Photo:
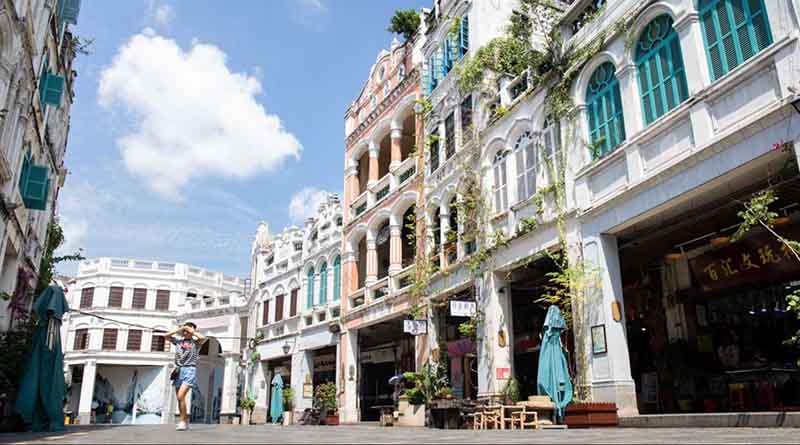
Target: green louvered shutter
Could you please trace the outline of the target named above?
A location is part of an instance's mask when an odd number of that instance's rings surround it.
[[[459,57],[463,57],[469,50],[469,19],[467,15],[466,15],[461,18],[460,35],[460,48]]]
[[[586,96],[588,122],[591,144],[597,146],[593,156],[600,157],[610,152],[626,140],[622,104],[619,83],[615,75],[615,68],[609,61],[598,67],[590,78]]]
[[[22,193],[23,201],[25,205],[28,209],[39,210],[45,210],[46,206],[49,187],[48,169],[44,166],[30,165]]]
[[[65,82],[64,77],[50,73],[46,73],[46,79],[43,97],[43,101],[45,104],[52,105],[57,107],[61,105],[61,101]]]
[[[337,256],[334,261],[334,279],[333,300],[337,302],[340,298],[341,288],[340,290],[341,284],[341,257]]]
[[[438,84],[439,80],[443,79],[443,50],[440,46],[436,51],[433,56],[433,65],[432,69],[434,78],[434,82],[433,86],[434,90]]]
[[[321,305],[327,304],[327,264],[325,263],[321,266],[320,273],[320,292],[319,301]]]
[[[314,304],[314,280],[315,274],[313,269],[310,269],[307,274],[307,309],[313,308]]]
[[[431,82],[430,75],[431,75],[430,68],[430,62],[427,61],[423,63],[421,80],[422,84],[422,90],[424,95],[430,95],[432,90],[431,86]]]
[[[448,33],[445,43],[445,56],[446,58],[445,75],[451,71],[454,64],[459,58],[459,38],[457,33]]]
[[[61,0],[60,2],[59,15],[62,22],[68,23],[76,25],[80,10],[81,2],[80,0]]]

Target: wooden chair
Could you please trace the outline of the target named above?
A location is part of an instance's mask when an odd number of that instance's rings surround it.
[[[539,429],[540,427],[538,420],[538,413],[535,411],[529,411],[525,409],[523,410],[514,412],[512,415],[512,429],[516,429],[516,425],[522,430],[526,429],[526,427],[533,427],[533,429]]]
[[[483,411],[474,411],[476,412],[469,413],[465,415],[466,422],[467,428],[471,427],[474,430],[480,430],[485,428],[485,419]]]
[[[493,405],[485,408],[483,412],[483,428],[488,430],[491,426],[495,429],[501,429],[502,425],[502,410],[501,406]]]

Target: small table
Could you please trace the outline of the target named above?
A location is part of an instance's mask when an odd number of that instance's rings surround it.
[[[429,406],[432,426],[439,429],[461,429],[461,412],[463,404],[460,400],[454,399],[438,399],[430,402]]]

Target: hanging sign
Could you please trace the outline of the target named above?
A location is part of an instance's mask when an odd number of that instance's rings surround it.
[[[456,300],[450,302],[450,315],[454,317],[474,317],[476,313],[476,302],[472,301],[454,301]]]
[[[426,320],[404,320],[404,332],[415,336],[427,334],[427,325]]]

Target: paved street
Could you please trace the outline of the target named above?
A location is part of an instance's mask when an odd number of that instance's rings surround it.
[[[412,428],[382,428],[375,426],[303,427],[250,426],[196,425],[189,432],[175,432],[173,426],[153,426],[134,426],[71,428],[66,434],[50,435],[32,434],[0,435],[0,443],[172,443],[267,443],[280,444],[303,443],[560,443],[758,443],[798,443],[798,429],[625,429],[603,429],[560,431],[500,431],[436,430]]]

